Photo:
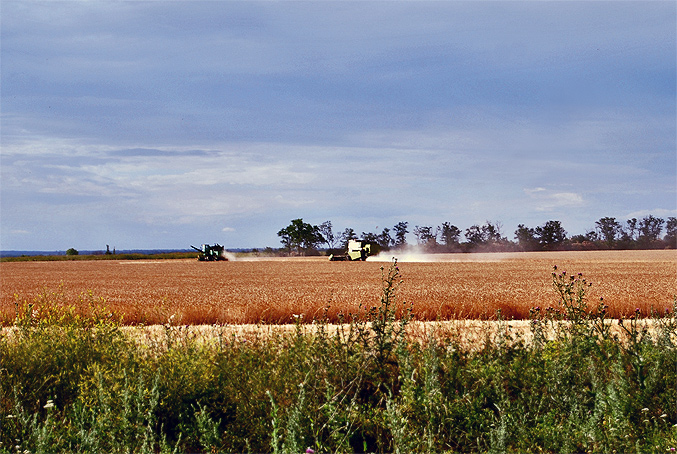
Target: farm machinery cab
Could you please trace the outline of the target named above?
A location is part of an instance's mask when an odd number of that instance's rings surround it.
[[[367,257],[371,254],[371,244],[362,240],[349,240],[346,255],[330,255],[330,261],[366,261]]]
[[[192,248],[199,252],[198,261],[227,261],[228,259],[224,252],[224,246],[217,244],[214,245],[202,244],[201,249],[191,245],[191,249]]]

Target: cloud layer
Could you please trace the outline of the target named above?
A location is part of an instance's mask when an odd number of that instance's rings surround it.
[[[625,217],[644,210],[676,215],[675,2],[274,2],[177,2],[4,2],[2,10],[2,62],[1,249],[86,249],[114,243],[118,249],[180,247],[197,242],[220,242],[230,247],[279,246],[276,232],[298,216],[313,224],[332,219],[335,227],[369,231],[405,220],[412,225],[451,223],[463,228],[491,219],[501,221],[509,237],[518,223],[534,226],[555,218],[569,231],[581,234],[603,216]]]

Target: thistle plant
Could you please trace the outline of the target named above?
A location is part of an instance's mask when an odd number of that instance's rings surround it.
[[[407,326],[411,319],[411,306],[407,307],[405,303],[400,304],[397,300],[396,292],[402,281],[397,259],[393,260],[387,271],[381,266],[382,284],[382,292],[380,305],[369,310],[368,317],[373,333],[373,340],[372,344],[378,363],[382,363],[390,357],[396,344],[403,339]]]
[[[566,319],[570,321],[574,325],[582,325],[588,318],[588,312],[587,302],[585,297],[587,289],[592,285],[583,278],[582,273],[567,275],[566,271],[557,272],[557,266],[554,265],[552,275],[554,288],[560,299],[560,303],[564,308]]]
[[[610,338],[610,323],[606,323],[608,307],[601,297],[597,307],[593,310],[589,310],[586,294],[592,283],[588,282],[581,273],[567,275],[566,271],[557,272],[557,266],[554,265],[552,275],[554,288],[563,310],[562,317],[570,323],[570,333],[574,335],[597,335],[605,339]],[[559,315],[558,311],[550,313]]]

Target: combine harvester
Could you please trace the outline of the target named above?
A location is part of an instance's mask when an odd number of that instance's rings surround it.
[[[198,261],[229,261],[225,253],[224,246],[217,244],[214,245],[202,244],[201,249],[191,245],[191,249],[192,248],[199,252]]]
[[[330,261],[366,261],[367,257],[371,254],[371,244],[362,240],[349,240],[348,247],[346,255],[336,255],[332,254],[329,258]]]

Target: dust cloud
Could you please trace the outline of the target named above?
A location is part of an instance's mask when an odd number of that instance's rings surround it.
[[[512,258],[516,258],[522,253],[502,252],[446,253],[432,253],[426,252],[423,248],[414,246],[399,250],[393,250],[381,252],[377,255],[368,257],[366,261],[381,262],[389,262],[396,258],[398,262],[497,262]]]

